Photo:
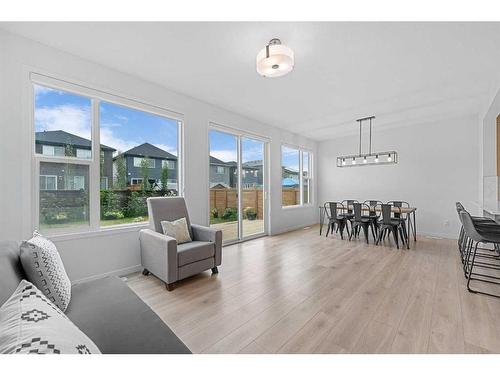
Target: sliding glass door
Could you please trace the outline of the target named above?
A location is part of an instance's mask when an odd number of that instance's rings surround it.
[[[223,231],[223,239],[225,243],[234,242],[255,236],[265,234],[266,205],[265,201],[266,195],[265,158],[266,145],[265,141],[240,134],[235,134],[227,131],[212,128],[209,132],[209,191],[210,225]]]

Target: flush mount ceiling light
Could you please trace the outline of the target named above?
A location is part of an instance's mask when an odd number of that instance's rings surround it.
[[[346,155],[337,157],[337,167],[346,167],[370,165],[390,164],[394,164],[398,162],[398,155],[396,151],[392,151],[372,152],[372,121],[376,116],[371,116],[356,120],[359,124],[359,154],[355,155]],[[361,142],[362,138],[362,125],[363,121],[369,121],[370,130],[369,141],[369,153],[362,154],[362,146]]]
[[[261,76],[268,77],[278,77],[286,75],[293,70],[294,64],[294,52],[289,47],[282,45],[280,39],[274,38],[269,41],[268,45],[259,52],[256,59],[256,70]]]

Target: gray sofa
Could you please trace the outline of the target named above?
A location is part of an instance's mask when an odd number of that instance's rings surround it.
[[[186,354],[191,352],[159,317],[118,277],[106,277],[92,281],[73,285],[71,301],[66,312],[67,317],[84,332],[98,347],[105,354]],[[25,277],[19,258],[19,243],[11,241],[0,241],[0,307],[11,296],[21,280]]]
[[[218,273],[217,266],[221,265],[222,259],[222,231],[207,227],[191,224],[184,198],[180,197],[156,197],[147,199],[150,228],[140,231],[141,261],[145,275],[151,273],[166,283],[167,290],[172,291],[175,282],[207,270],[211,269],[213,273]],[[164,234],[161,225],[161,221],[173,221],[185,217],[192,242],[183,243],[178,245],[175,239]]]

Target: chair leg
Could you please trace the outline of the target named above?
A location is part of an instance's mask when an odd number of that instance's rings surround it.
[[[338,225],[338,229],[340,232],[340,236],[342,240],[344,239],[343,236],[343,232],[345,224],[346,223],[340,222]]]
[[[398,228],[394,227],[392,228],[392,232],[397,248],[398,249],[399,249],[399,245],[397,229]]]
[[[374,241],[376,241],[376,238],[374,228],[374,224],[372,223],[370,223],[370,226],[372,234]]]
[[[174,283],[165,283],[165,284],[167,291],[171,291],[174,290]]]
[[[216,267],[214,267],[211,269],[212,273],[213,274],[218,274],[218,268]]]
[[[329,223],[328,222],[327,233],[326,231],[326,236],[327,238],[330,231],[331,225],[333,224]]]
[[[142,273],[144,276],[148,276],[150,273],[145,267],[143,271],[142,272]]]
[[[352,237],[353,236],[355,232],[355,227],[354,229],[351,225],[351,232],[349,234],[349,241],[351,241]]]
[[[382,236],[382,232],[384,231],[381,230],[380,229],[377,237],[376,244],[377,246],[381,240]]]
[[[365,239],[367,244],[369,243],[368,234],[368,226],[366,225],[361,226],[363,227],[363,231],[365,236]]]

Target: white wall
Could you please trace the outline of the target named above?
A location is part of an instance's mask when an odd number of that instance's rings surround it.
[[[500,90],[498,90],[492,100],[482,120],[482,171],[482,176],[481,180],[483,183],[483,178],[488,178],[489,181],[486,181],[485,188],[486,195],[484,198],[484,209],[489,210],[494,212],[498,212],[498,188],[492,191],[490,184],[497,174],[497,157],[496,152],[497,128],[496,121],[497,117],[500,113]]]
[[[454,202],[460,201],[474,212],[479,205],[479,188],[478,181],[480,177],[478,148],[480,129],[478,115],[469,115],[377,132],[375,122],[373,137],[374,151],[397,150],[399,157],[399,163],[395,165],[387,165],[341,168],[336,167],[336,156],[355,154],[358,149],[359,135],[346,137],[320,143],[318,147],[319,158],[318,173],[321,177],[319,185],[319,198],[321,202],[333,200],[356,199],[360,201],[375,199],[383,201],[394,200],[405,200],[417,208],[417,233],[452,238],[456,238],[459,229],[459,225]]]
[[[316,142],[266,124],[260,123],[225,110],[179,94],[165,88],[104,67],[63,52],[0,30],[0,121],[0,170],[1,182],[0,207],[0,239],[20,239],[28,237],[32,231],[31,222],[31,151],[29,121],[29,103],[26,98],[28,82],[27,71],[32,70],[41,72],[133,99],[142,101],[184,114],[185,150],[185,195],[192,222],[202,224],[208,224],[208,168],[200,167],[207,165],[208,144],[207,131],[209,122],[250,131],[270,138],[270,174],[271,178],[270,201],[270,233],[273,234],[311,224],[317,221],[317,210],[314,206],[285,210],[281,210],[281,196],[280,147],[282,142],[303,146],[316,152]],[[139,254],[138,229],[132,231],[96,233],[78,238],[68,238],[56,240],[71,279],[77,280],[126,269],[136,269],[140,261]]]

